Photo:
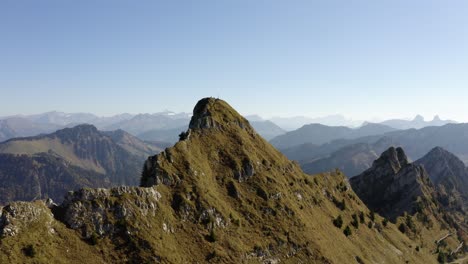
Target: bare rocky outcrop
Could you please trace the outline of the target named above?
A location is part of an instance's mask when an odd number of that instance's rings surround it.
[[[241,168],[234,171],[234,178],[240,182],[244,181],[251,177],[255,174],[255,171],[253,163],[248,159],[244,159],[242,162],[242,166]]]
[[[44,201],[38,201],[34,203],[26,202],[15,202],[8,205],[2,208],[0,212],[0,237],[15,236],[19,234],[22,230],[27,228],[35,223],[45,223],[46,227],[50,229],[50,232],[54,232],[51,228],[51,224],[53,220],[53,216],[51,212],[45,205]]]
[[[82,232],[83,237],[90,238],[94,233],[100,236],[109,235],[115,233],[118,227],[117,222],[128,221],[132,221],[142,217],[156,216],[158,208],[157,202],[161,199],[161,194],[154,188],[128,187],[117,187],[110,189],[82,189],[78,191],[69,193],[62,204],[54,210],[58,218],[71,228]]]
[[[415,162],[416,163],[424,166],[432,181],[441,192],[441,202],[446,206],[453,208],[460,208],[464,207],[464,211],[468,206],[468,169],[462,161],[455,155],[440,147],[436,147],[423,157]]]
[[[458,158],[455,155],[440,147],[436,147],[427,154],[422,158],[416,161],[415,163],[423,165],[428,172],[430,172],[430,177],[434,184],[439,184],[446,180],[456,180],[451,178],[459,178],[459,182],[463,184],[462,188],[467,187],[468,176],[468,172],[466,167],[464,163]],[[447,186],[449,190],[450,190],[458,186],[451,185],[453,186]]]
[[[351,184],[353,189],[369,208],[393,220],[407,212],[412,214],[414,210],[414,202],[420,197],[424,197],[432,192],[429,188],[430,182],[428,175],[422,166],[409,163],[408,159],[402,148],[397,148],[391,147],[386,151],[373,163],[372,167],[361,174],[350,179]]]

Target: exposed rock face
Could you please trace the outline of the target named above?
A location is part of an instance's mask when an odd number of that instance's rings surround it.
[[[175,185],[181,181],[181,177],[180,173],[172,173],[178,170],[174,163],[175,156],[183,154],[178,151],[189,152],[189,141],[194,141],[198,144],[207,144],[206,147],[216,144],[216,159],[222,159],[221,167],[228,166],[232,168],[232,174],[238,181],[242,181],[255,174],[254,163],[246,151],[239,149],[235,150],[236,153],[227,152],[223,149],[218,144],[238,145],[242,146],[244,142],[257,141],[264,145],[265,143],[256,133],[247,120],[240,115],[225,102],[221,100],[213,98],[204,98],[197,103],[194,109],[192,118],[188,130],[181,139],[174,149],[168,149],[155,156],[149,158],[146,162],[142,173],[141,186],[151,186],[159,184]],[[200,171],[193,169],[201,164],[197,163],[185,156],[179,157],[185,160],[182,166],[197,176],[198,173],[204,174],[204,171]],[[201,135],[208,137],[213,134],[213,139],[209,139],[207,143],[199,140]],[[211,142],[217,137],[221,142]],[[194,140],[190,140],[192,136],[197,138]],[[226,139],[231,142],[222,142]],[[259,160],[256,164],[260,164]]]
[[[69,227],[76,230],[80,230],[84,238],[90,238],[94,233],[100,236],[115,234],[120,227],[116,224],[117,222],[136,221],[142,217],[155,217],[158,208],[157,203],[161,198],[161,194],[153,188],[119,187],[109,189],[82,189],[76,192],[69,192],[61,206],[54,209],[65,224]],[[124,199],[129,197],[134,199]]]
[[[414,203],[418,197],[425,197],[432,192],[428,186],[430,182],[428,175],[422,166],[409,163],[407,157],[402,148],[397,148],[391,147],[386,151],[373,163],[372,167],[361,174],[349,180],[354,190],[370,209],[374,210],[380,214],[394,220],[397,217],[403,215],[404,212],[413,213],[414,209]]]
[[[49,228],[51,233],[55,232],[51,228],[51,224],[53,220],[52,212],[47,208],[43,202],[39,201],[35,203],[19,202],[12,203],[1,209],[0,214],[0,237],[15,236],[19,234],[25,227],[41,222],[46,225],[47,228]]]
[[[423,165],[432,181],[436,186],[440,194],[440,202],[447,208],[466,212],[468,203],[468,169],[462,161],[453,154],[440,147],[436,147],[430,151],[427,155],[415,162],[417,164]]]
[[[420,164],[424,166],[434,184],[443,186],[447,192],[457,191],[466,195],[468,194],[468,170],[464,163],[459,158],[453,154],[440,147],[436,147],[423,157],[415,162],[416,164]]]

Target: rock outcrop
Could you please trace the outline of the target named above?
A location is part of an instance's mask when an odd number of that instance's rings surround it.
[[[458,232],[458,236],[468,239],[468,223],[465,221],[468,214],[468,169],[462,161],[458,157],[442,148],[436,147],[423,157],[414,163],[424,166],[434,184],[437,191],[437,198],[444,210],[448,212],[448,217],[446,219],[451,225],[456,227]]]
[[[391,147],[386,151],[373,163],[372,167],[361,174],[350,179],[351,184],[353,189],[369,208],[384,216],[394,220],[405,213],[414,213],[415,209],[415,203],[419,198],[430,199],[433,191],[430,187],[431,183],[429,178],[426,172],[422,166],[410,163],[402,148],[397,148]]]
[[[447,196],[458,197],[466,201],[468,198],[468,169],[462,161],[457,156],[440,147],[436,147],[423,157],[415,162],[417,164],[423,165],[432,181],[439,189],[442,192]]]
[[[44,224],[51,234],[55,232],[54,231],[51,226],[52,221],[54,220],[51,211],[46,207],[44,202],[40,201],[34,203],[22,202],[15,202],[8,205],[0,209],[0,237],[12,237],[17,235],[24,231],[23,229],[32,225],[40,223]]]
[[[140,218],[150,217],[154,217],[158,209],[157,203],[161,198],[161,194],[153,188],[120,187],[109,189],[82,189],[78,191],[69,193],[61,205],[53,208],[58,218],[70,228],[81,231],[84,238],[88,239],[94,234],[101,236],[111,236],[118,232],[121,227],[116,223],[131,222],[139,221]]]

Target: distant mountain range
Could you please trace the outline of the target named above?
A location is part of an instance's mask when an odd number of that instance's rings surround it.
[[[392,146],[402,146],[411,160],[416,160],[422,157],[433,148],[439,146],[453,153],[464,162],[468,164],[468,124],[460,123],[462,124],[448,124],[437,127],[427,127],[420,129],[412,129],[395,131],[382,134],[351,139],[338,139],[322,145],[316,145],[308,143],[296,146],[290,148],[282,149],[282,152],[290,158],[299,161],[307,173],[317,173],[320,169],[326,171],[337,167],[343,169],[346,175],[351,177],[364,168],[369,167],[375,154],[381,153],[386,149]],[[339,156],[340,164],[334,162]]]
[[[24,136],[34,136],[43,133],[49,133],[67,127],[72,127],[81,124],[91,124],[97,127],[98,129],[107,131],[121,129],[135,135],[151,130],[158,129],[162,130],[171,129],[185,125],[190,120],[190,115],[185,113],[175,113],[168,111],[152,114],[140,114],[136,115],[128,114],[121,114],[109,117],[99,117],[95,115],[86,113],[73,113],[51,112],[35,115],[4,117],[0,122],[0,142],[12,138]]]
[[[353,129],[342,126],[337,127],[331,126],[327,126],[320,124],[313,124],[305,125],[299,129],[295,130],[273,138],[270,142],[276,147],[280,149],[285,149],[304,144],[308,144],[321,145],[339,139],[351,139],[374,135],[378,135],[386,133],[386,132],[395,131],[396,129],[383,125],[379,124],[367,123],[366,125]]]
[[[285,130],[290,131],[298,129],[305,125],[310,124],[320,124],[328,126],[337,126],[356,127],[362,124],[363,121],[348,119],[341,115],[332,115],[328,116],[315,118],[306,117],[302,116],[288,117],[274,117],[270,119],[273,122]]]
[[[97,127],[104,130],[112,130],[121,129],[126,131],[134,135],[138,135],[145,132],[153,130],[168,130],[177,128],[185,126],[189,122],[190,118],[187,114],[178,114],[159,113],[155,114],[141,114],[133,116],[131,119],[125,120],[103,127],[99,127],[99,124]]]
[[[441,120],[439,116],[438,115],[434,116],[433,120],[429,121],[425,121],[423,116],[419,115],[418,115],[412,120],[397,119],[387,120],[380,123],[381,124],[386,125],[400,130],[409,129],[413,128],[418,129],[430,126],[440,126],[451,123],[457,123],[456,121],[450,120]]]
[[[54,133],[40,136],[11,139],[0,144],[0,204],[15,200],[26,200],[50,198],[61,200],[67,191],[85,187],[107,187],[119,185],[138,185],[142,163],[148,156],[160,152],[161,148],[153,144],[144,142],[123,131],[101,132],[91,125],[80,125],[72,128],[65,128]]]
[[[50,133],[58,129],[63,128],[59,125],[53,124],[46,124],[36,123],[28,119],[20,117],[13,117],[1,120],[0,121],[0,142],[7,140],[11,138],[33,136],[46,133]]]
[[[308,162],[303,162],[301,165],[304,172],[311,174],[315,174],[334,169],[338,169],[344,172],[349,177],[356,176],[372,166],[373,161],[378,158],[378,157],[381,152],[377,151],[369,145],[364,143],[358,143],[350,146],[346,146],[326,157]]]
[[[71,113],[71,114],[53,111],[41,114],[24,116],[22,115],[0,118],[0,142],[13,138],[20,137],[37,136],[35,135],[50,133],[62,128],[75,126],[81,124],[91,124],[104,131],[115,130],[121,129],[134,135],[141,139],[169,144],[177,142],[179,133],[186,130],[191,115],[186,113],[176,113],[168,111],[152,114],[121,114],[109,117],[99,117],[95,115],[86,113]],[[257,116],[251,116],[251,123],[258,133],[268,140],[285,133],[286,131],[270,121]]]

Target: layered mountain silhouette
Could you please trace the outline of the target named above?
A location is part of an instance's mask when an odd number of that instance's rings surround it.
[[[286,131],[271,121],[267,120],[259,121],[250,121],[249,119],[249,121],[251,125],[256,131],[258,133],[264,138],[267,140],[269,140],[285,133],[286,133]]]
[[[146,141],[167,142],[172,144],[176,143],[179,139],[179,134],[187,129],[186,125],[177,128],[169,129],[156,129],[147,131],[143,133],[137,135],[137,137],[141,139]],[[257,121],[250,121],[251,126],[263,137],[268,140],[287,132],[272,122],[271,121],[259,120],[260,117],[254,119]]]
[[[0,142],[5,141],[12,138],[19,137],[24,137],[33,136],[46,133],[50,133],[62,127],[58,125],[52,124],[42,124],[36,123],[24,118],[18,117],[12,117],[6,119],[0,120]]]
[[[451,123],[456,123],[456,121],[450,120],[442,120],[438,115],[434,116],[433,120],[429,121],[425,121],[423,117],[421,115],[417,115],[413,120],[395,119],[387,120],[380,123],[381,124],[392,127],[396,129],[404,130],[407,129],[418,129],[431,126],[440,126]]]
[[[187,128],[186,124],[184,126],[171,129],[157,129],[146,131],[142,133],[137,135],[137,137],[141,139],[146,141],[161,142],[166,142],[172,145],[178,141],[179,139],[179,134],[187,129]]]
[[[342,115],[336,114],[334,115],[329,115],[327,116],[314,118],[302,116],[284,117],[275,117],[271,118],[271,121],[278,125],[282,128],[288,131],[296,130],[307,124],[322,124],[328,126],[339,126],[356,127],[363,123],[361,121],[349,119]]]
[[[420,129],[413,129],[390,132],[382,135],[377,135],[362,137],[354,139],[339,139],[322,145],[304,144],[286,149],[281,151],[290,158],[299,161],[302,166],[306,166],[306,164],[313,163],[320,160],[321,164],[320,167],[326,170],[334,169],[337,165],[332,162],[334,156],[342,155],[342,164],[350,164],[360,157],[368,157],[371,152],[380,153],[392,146],[399,146],[403,148],[408,156],[412,160],[416,160],[421,158],[434,148],[439,146],[454,154],[465,163],[468,162],[468,124],[449,124],[437,127],[428,127]],[[352,168],[345,171],[348,177],[354,176],[354,169]],[[366,164],[369,160],[364,160],[358,164]],[[342,153],[348,153],[348,156],[343,156]],[[366,145],[364,148],[362,144]]]
[[[131,119],[121,121],[101,128],[105,130],[115,130],[120,129],[128,132],[134,135],[138,135],[152,130],[168,130],[182,127],[186,125],[190,119],[187,114],[178,114],[170,113],[162,112],[164,113],[148,114],[141,114],[133,116]]]
[[[333,153],[329,156],[312,161],[302,163],[301,166],[306,173],[315,174],[331,170],[336,168],[342,171],[349,177],[351,177],[359,174],[371,167],[373,162],[378,158],[378,155],[374,148],[364,143],[356,144],[344,147]]]
[[[68,191],[84,187],[107,187],[119,185],[138,185],[141,163],[147,156],[161,151],[159,147],[144,142],[123,131],[101,132],[91,125],[80,125],[73,128],[67,128],[54,133],[40,136],[12,139],[0,144],[0,204],[16,200],[26,200],[52,198],[59,201],[63,199],[64,194]]]
[[[296,163],[290,161],[258,134],[249,123],[224,101],[206,97],[196,104],[187,132],[181,134],[178,142],[157,155],[149,157],[144,164],[140,187],[121,187],[109,189],[84,189],[69,193],[59,206],[41,201],[32,203],[16,202],[4,207],[0,216],[0,262],[24,262],[30,260],[53,259],[59,261],[75,260],[88,263],[206,263],[369,263],[374,262],[397,263],[435,263],[435,258],[432,253],[436,248],[432,240],[416,240],[398,230],[397,226],[372,213],[351,189],[344,175],[338,171],[311,176],[304,173]],[[449,247],[456,242],[448,241]]]
[[[331,141],[341,139],[351,139],[374,135],[380,135],[394,130],[396,129],[383,125],[369,123],[365,125],[354,129],[342,126],[339,127],[327,126],[319,124],[312,124],[306,125],[298,129],[272,139],[270,142],[276,147],[280,149],[285,149],[304,144],[310,144],[319,145],[331,142]]]

